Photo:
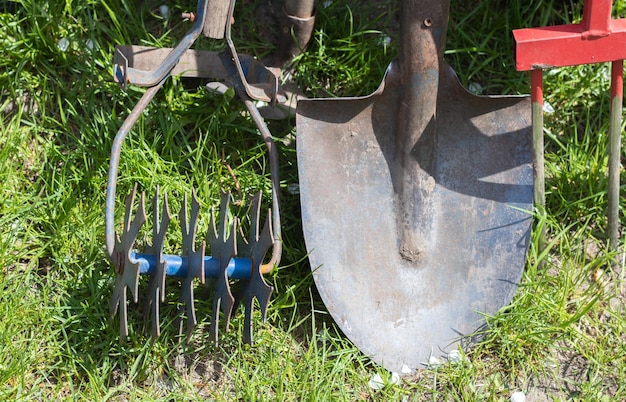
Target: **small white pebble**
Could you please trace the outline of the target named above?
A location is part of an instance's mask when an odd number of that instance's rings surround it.
[[[512,394],[510,399],[511,401],[512,402],[524,402],[526,401],[526,397],[525,393],[518,391]]]
[[[64,52],[69,48],[70,43],[68,39],[66,38],[62,38],[58,41],[57,45],[58,49]]]
[[[436,357],[432,356],[429,357],[428,367],[431,368],[436,368],[440,367],[442,363],[441,360]]]
[[[383,46],[388,47],[391,43],[391,37],[390,37],[387,35],[383,34],[380,39],[380,42]]]
[[[94,42],[90,39],[89,38],[86,42],[86,46],[89,50],[93,50],[95,45],[94,46]]]
[[[402,374],[412,374],[413,370],[408,366],[407,365],[403,365],[401,370]]]
[[[463,360],[463,356],[460,354],[458,350],[452,350],[448,355],[447,357],[449,362],[456,364],[461,363]]]
[[[476,82],[473,82],[469,84],[468,90],[472,93],[477,95],[482,93],[483,89],[481,85],[480,84]]]
[[[292,184],[288,184],[286,189],[288,193],[293,194],[291,195],[296,195],[300,194],[299,184],[297,183],[290,183]]]
[[[543,107],[543,111],[546,113],[551,114],[555,112],[555,110],[551,104],[549,102],[545,101],[544,100]]]
[[[372,376],[368,383],[371,389],[378,390],[384,388],[384,382],[378,373]]]
[[[389,384],[393,384],[396,385],[400,383],[400,376],[398,373],[392,372],[391,377],[389,383]]]
[[[170,15],[169,7],[166,5],[161,5],[159,8],[159,12],[164,19],[168,19]]]

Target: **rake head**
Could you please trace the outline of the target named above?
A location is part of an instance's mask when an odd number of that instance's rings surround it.
[[[227,331],[232,314],[242,302],[245,308],[244,342],[252,343],[252,321],[254,298],[259,301],[262,316],[265,321],[269,301],[273,288],[265,282],[262,270],[263,258],[274,243],[269,214],[262,230],[260,221],[261,193],[253,195],[250,233],[246,241],[237,229],[239,218],[228,220],[230,193],[222,193],[220,219],[216,221],[216,211],[212,210],[209,230],[204,241],[196,250],[196,231],[201,206],[194,191],[192,193],[190,215],[186,196],[179,216],[183,238],[182,255],[163,254],[165,236],[172,218],[169,209],[167,194],[163,196],[162,211],[158,210],[160,196],[158,187],[152,202],[153,220],[152,243],[139,252],[136,248],[138,234],[146,220],[145,195],[141,194],[134,217],[132,216],[137,194],[137,184],[126,198],[124,221],[121,235],[116,235],[116,243],[111,259],[115,266],[116,282],[110,305],[111,317],[120,316],[120,340],[128,336],[127,291],[130,287],[133,303],[139,302],[139,283],[141,274],[149,277],[143,308],[146,323],[151,320],[151,334],[154,339],[160,335],[160,306],[165,300],[165,277],[179,278],[181,283],[180,306],[178,310],[179,334],[183,333],[183,322],[186,317],[186,337],[190,336],[197,323],[194,301],[194,287],[196,283],[204,284],[206,278],[215,278],[210,329],[211,340],[217,345],[220,322],[220,311]],[[231,294],[230,283],[235,280],[245,282],[236,298]],[[207,246],[212,255],[206,255]]]
[[[194,288],[197,283],[204,284],[206,278],[215,278],[214,282],[210,336],[213,342],[217,343],[221,311],[226,331],[232,314],[242,302],[245,307],[244,341],[252,343],[252,312],[254,297],[258,300],[264,320],[272,289],[264,280],[262,274],[280,262],[282,247],[281,240],[280,206],[278,192],[280,186],[278,152],[268,128],[253,99],[268,102],[274,106],[286,103],[285,95],[279,93],[278,79],[272,71],[253,57],[238,54],[229,34],[236,0],[198,0],[196,13],[185,17],[195,20],[193,26],[175,48],[167,49],[122,46],[116,51],[113,69],[114,79],[123,88],[132,85],[148,87],[141,98],[126,118],[113,140],[107,189],[105,220],[107,252],[116,272],[116,282],[110,305],[111,316],[120,315],[120,339],[128,337],[127,295],[129,287],[133,302],[139,302],[138,288],[141,275],[150,276],[143,308],[146,321],[151,321],[151,334],[154,339],[160,335],[160,305],[165,302],[165,290],[166,276],[178,278],[181,284],[178,332],[190,336],[197,323],[194,301]],[[210,228],[205,240],[197,248],[196,233],[200,204],[194,191],[189,202],[186,195],[179,216],[182,233],[182,255],[170,255],[163,252],[166,233],[172,219],[166,193],[161,208],[159,189],[152,201],[153,217],[152,243],[140,251],[136,250],[137,237],[146,220],[145,195],[141,194],[136,211],[133,216],[137,185],[127,198],[122,232],[118,234],[115,229],[115,209],[117,180],[122,144],[135,123],[169,76],[179,74],[227,81],[236,91],[248,110],[268,150],[272,187],[272,211],[261,230],[260,218],[261,194],[253,196],[251,229],[248,238],[240,234],[238,219],[228,220],[230,194],[222,194],[220,219],[216,220],[216,212],[212,212]],[[220,53],[192,50],[191,46],[202,34],[210,38],[226,40],[228,51]],[[236,280],[244,282],[240,292],[234,297],[229,285]],[[263,266],[263,258],[271,247],[271,260]],[[206,254],[208,248],[212,256]]]

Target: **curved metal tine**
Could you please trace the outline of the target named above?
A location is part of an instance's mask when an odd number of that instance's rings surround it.
[[[263,321],[266,321],[267,309],[273,289],[274,288],[266,283],[261,272],[261,265],[265,255],[274,242],[271,226],[271,210],[268,211],[268,215],[262,230],[260,230],[261,191],[252,198],[252,211],[251,220],[250,237],[246,246],[245,254],[251,258],[251,275],[241,294],[241,300],[245,300],[245,308],[243,340],[248,344],[252,344],[252,319],[254,303],[254,297],[258,300]]]
[[[145,196],[142,192],[140,199],[139,208],[131,222],[131,212],[134,202],[137,190],[137,184],[135,184],[131,193],[126,197],[125,208],[124,225],[121,236],[116,236],[114,251],[116,270],[116,281],[110,304],[110,312],[113,319],[119,309],[120,316],[120,341],[128,336],[127,305],[127,294],[126,290],[130,287],[134,303],[138,302],[139,265],[138,261],[132,256],[133,247],[140,229],[146,220],[145,205]]]
[[[221,309],[223,313],[225,321],[225,330],[228,331],[229,323],[234,305],[234,298],[231,292],[228,277],[227,269],[231,259],[237,254],[236,237],[236,219],[228,227],[228,212],[230,197],[230,193],[222,193],[221,197],[220,214],[220,222],[219,227],[216,227],[215,216],[215,211],[212,209],[210,228],[207,234],[206,240],[210,247],[212,257],[218,259],[219,263],[218,277],[216,278],[215,287],[213,295],[212,318],[210,329],[210,336],[212,341],[217,345],[218,341],[219,323],[219,313]]]
[[[270,83],[270,94],[267,94],[264,89],[249,84],[242,67],[240,59],[231,36],[231,24],[227,23],[225,34],[225,38],[235,66],[239,80],[240,80],[244,90],[250,98],[267,102],[274,104],[277,102],[278,94],[278,78],[263,65],[269,77],[273,78]],[[230,0],[230,4],[227,21],[233,21],[234,17],[234,11],[236,0]]]
[[[260,214],[261,198],[261,190],[257,193],[250,197],[251,201],[250,212],[250,219],[249,238],[247,239],[242,227],[239,227],[239,232],[241,236],[241,240],[238,244],[238,252],[240,257],[246,257],[251,258],[258,231],[258,223]],[[253,263],[251,266],[251,276],[245,281],[246,285],[240,288],[235,297],[235,303],[234,310],[236,311],[239,307],[246,294],[248,288],[248,284],[252,278],[252,272],[254,269]]]
[[[182,284],[180,300],[186,307],[186,315],[187,319],[186,332],[187,337],[190,336],[197,322],[195,313],[193,283],[195,278],[199,279],[202,284],[205,280],[204,271],[204,257],[206,245],[204,241],[198,250],[195,250],[195,241],[200,205],[194,189],[192,191],[191,215],[188,221],[187,195],[184,196],[184,203],[180,213],[183,247],[183,256],[186,256],[188,265],[187,276],[183,279]],[[183,307],[181,306],[178,312],[179,320],[179,335],[182,334],[182,319]]]
[[[153,215],[153,238],[152,245],[146,248],[145,252],[156,256],[156,263],[155,272],[151,275],[148,286],[148,293],[146,302],[144,306],[144,316],[146,324],[151,313],[151,320],[152,324],[151,335],[154,340],[160,336],[160,303],[164,301],[165,295],[166,262],[163,256],[163,250],[166,233],[171,220],[167,193],[164,194],[162,211],[161,215],[158,208],[159,206],[160,190],[158,186],[152,201]]]

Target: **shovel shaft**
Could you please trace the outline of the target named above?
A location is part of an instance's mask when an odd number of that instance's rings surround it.
[[[406,79],[434,70],[438,72],[441,60],[444,52],[450,0],[435,1],[403,0],[400,25],[401,45],[399,60],[402,77]]]
[[[399,198],[398,226],[400,233],[400,253],[404,259],[417,263],[432,241],[434,206],[432,200],[432,194],[436,180],[427,172],[433,172],[436,150],[436,114],[440,64],[443,56],[449,7],[449,0],[437,2],[406,0],[402,2],[401,30],[402,46],[399,60],[400,74],[403,91],[397,117],[397,123],[394,186]]]

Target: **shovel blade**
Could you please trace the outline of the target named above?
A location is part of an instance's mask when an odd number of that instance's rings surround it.
[[[485,322],[485,315],[493,314],[510,302],[519,282],[525,264],[531,229],[533,192],[531,109],[528,97],[479,97],[466,92],[449,66],[442,66],[437,105],[437,137],[423,142],[435,147],[436,162],[432,170],[432,209],[415,211],[415,217],[426,216],[432,222],[431,245],[417,263],[406,260],[399,254],[398,195],[394,189],[394,164],[397,111],[403,90],[397,67],[392,63],[380,88],[372,95],[360,98],[301,100],[297,110],[297,146],[303,229],[314,279],[321,296],[333,318],[345,334],[360,350],[391,371],[406,373],[425,367],[431,356],[442,357],[467,341],[472,341]]]

